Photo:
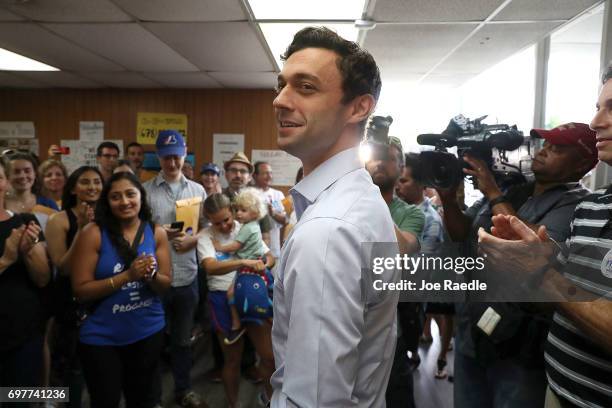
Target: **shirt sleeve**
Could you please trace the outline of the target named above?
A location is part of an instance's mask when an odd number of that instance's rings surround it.
[[[400,223],[397,227],[402,231],[407,231],[412,233],[419,239],[421,238],[425,222],[425,217],[422,211],[418,207],[411,205],[409,210],[407,210],[403,218]]]
[[[239,233],[236,235],[235,240],[243,244],[248,241],[251,237],[252,235],[257,233],[257,232],[256,230],[255,232],[253,227],[257,227],[257,224],[253,222],[254,223],[248,223],[243,225],[240,229]]]
[[[360,242],[364,241],[356,227],[333,219],[317,219],[302,225],[289,252],[282,280],[285,303],[290,310],[289,328],[286,344],[287,353],[284,368],[282,392],[298,407],[353,407],[358,403],[353,396],[359,359],[359,346],[364,328],[364,301],[361,287]]]
[[[212,243],[209,230],[205,230],[204,232],[198,235],[197,248],[197,255],[199,260],[203,260],[207,258],[216,258],[216,252]]]
[[[442,228],[441,221],[432,217],[430,222],[423,231],[423,237],[421,243],[421,251],[426,254],[435,254],[438,250],[443,240]]]

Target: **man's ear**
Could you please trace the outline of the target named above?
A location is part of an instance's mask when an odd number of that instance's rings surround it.
[[[365,94],[355,97],[350,103],[351,107],[350,111],[350,115],[348,123],[359,123],[363,121],[368,119],[370,115],[373,111],[375,107],[376,103],[373,96],[369,94]]]
[[[582,158],[578,163],[576,167],[576,173],[578,177],[579,180],[583,178],[588,172],[594,168],[592,160],[587,158]]]

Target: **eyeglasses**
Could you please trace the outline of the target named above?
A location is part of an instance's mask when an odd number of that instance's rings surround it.
[[[249,174],[249,170],[247,169],[229,168],[227,170],[228,173],[235,174],[240,173],[238,174],[244,175]]]

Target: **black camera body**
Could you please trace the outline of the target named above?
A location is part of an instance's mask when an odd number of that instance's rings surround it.
[[[378,159],[385,160],[388,154],[389,138],[389,128],[393,121],[392,116],[372,116],[368,124],[366,131],[366,137],[364,142],[370,150],[370,158],[374,160]]]
[[[442,134],[422,134],[417,137],[417,142],[422,145],[435,146],[434,150],[421,152],[421,166],[420,173],[423,177],[424,184],[429,187],[445,189],[456,188],[461,183],[465,174],[462,169],[471,167],[461,158],[466,154],[483,160],[491,171],[495,173],[494,164],[494,152],[500,156],[502,162],[507,161],[506,152],[518,149],[524,142],[523,133],[517,129],[516,125],[510,126],[506,124],[488,125],[481,122],[488,116],[483,116],[472,121],[462,115],[453,117]],[[457,157],[446,149],[457,146]]]

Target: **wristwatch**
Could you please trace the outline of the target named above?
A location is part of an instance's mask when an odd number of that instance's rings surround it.
[[[496,198],[490,201],[489,200],[489,204],[490,208],[493,208],[495,205],[506,202],[509,202],[507,198],[503,195],[501,195]]]

